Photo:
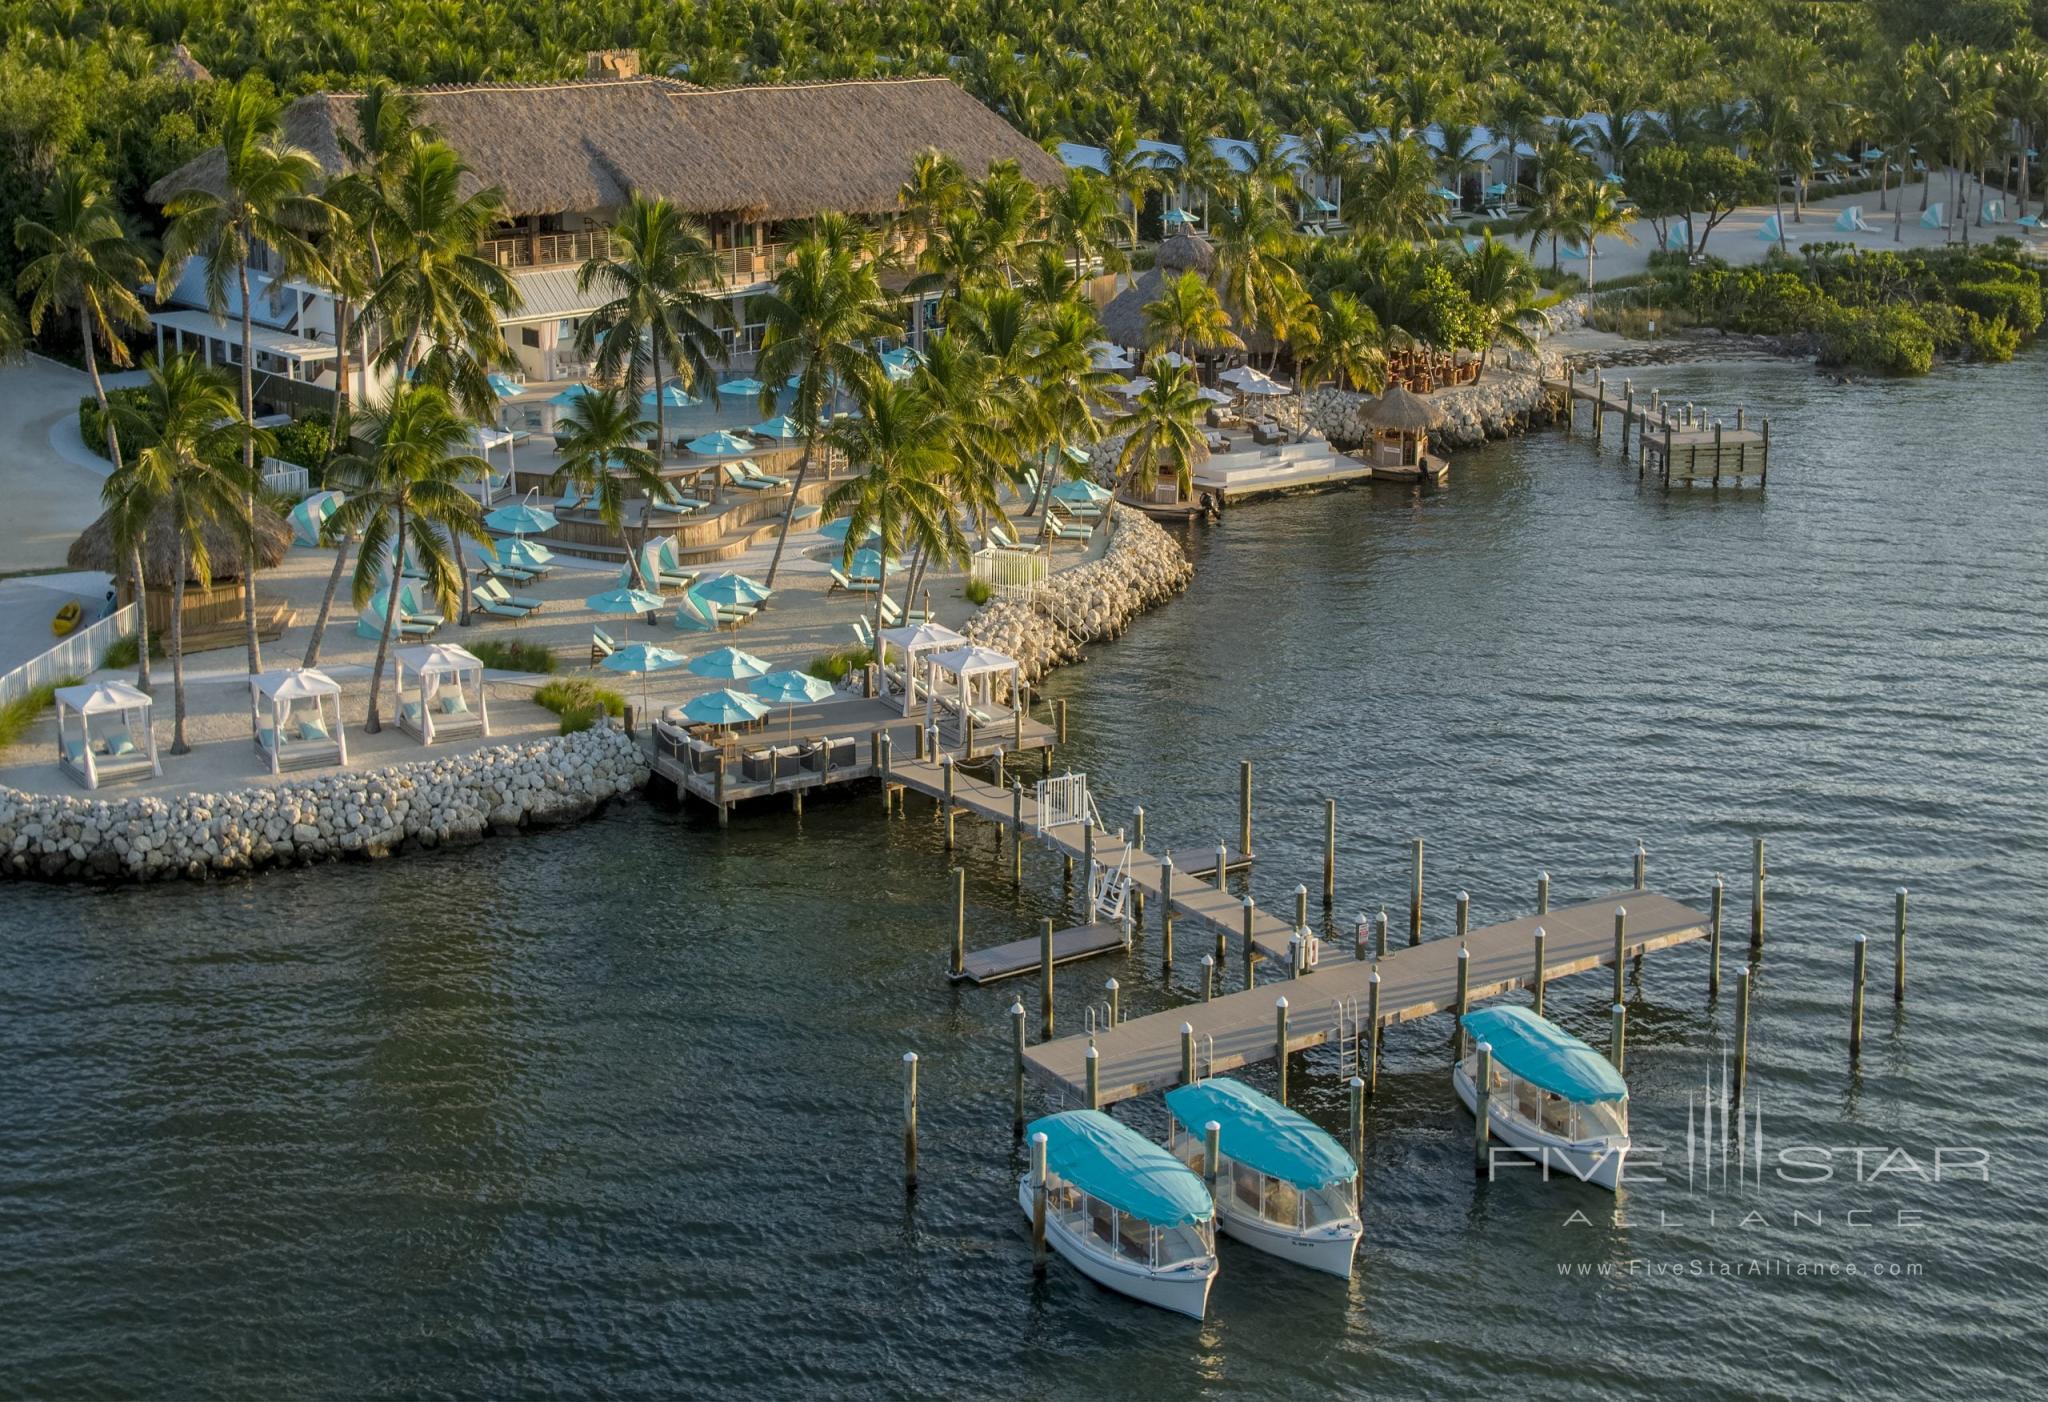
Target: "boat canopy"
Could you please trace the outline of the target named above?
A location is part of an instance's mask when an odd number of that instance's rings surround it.
[[[1165,1094],[1167,1108],[1184,1127],[1199,1139],[1210,1120],[1220,1125],[1220,1150],[1224,1155],[1263,1174],[1309,1190],[1351,1181],[1358,1170],[1337,1142],[1303,1116],[1232,1078],[1216,1078],[1179,1087]]]
[[[1186,1226],[1210,1219],[1213,1204],[1201,1178],[1163,1149],[1099,1111],[1074,1110],[1043,1117],[1031,1123],[1028,1132],[1047,1134],[1048,1169],[1097,1200],[1158,1227]]]
[[[1495,1063],[1532,1084],[1576,1103],[1590,1103],[1625,1099],[1628,1094],[1626,1083],[1608,1060],[1591,1047],[1540,1016],[1521,1007],[1495,1007],[1466,1014],[1462,1024],[1474,1041],[1488,1043]]]

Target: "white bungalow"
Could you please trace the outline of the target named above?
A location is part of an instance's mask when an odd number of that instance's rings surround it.
[[[484,677],[484,662],[465,649],[448,643],[395,649],[393,677],[399,727],[417,736],[425,745],[474,733],[490,735]]]
[[[98,682],[56,689],[59,763],[66,773],[89,789],[97,789],[103,782],[162,776],[152,723],[153,704],[149,695],[124,682]]]
[[[254,746],[273,775],[285,769],[348,763],[341,709],[341,687],[322,671],[310,667],[269,671],[249,677]]]

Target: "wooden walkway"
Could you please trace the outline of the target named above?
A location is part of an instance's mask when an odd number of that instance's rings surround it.
[[[1621,415],[1620,449],[1624,458],[1628,457],[1630,427],[1636,430],[1636,458],[1639,477],[1657,471],[1665,484],[1739,482],[1754,476],[1760,486],[1767,484],[1771,442],[1769,418],[1760,419],[1760,428],[1749,428],[1745,411],[1738,409],[1732,426],[1694,414],[1691,403],[1676,407],[1654,390],[1647,400],[1637,400],[1632,381],[1625,379],[1618,394],[1599,374],[1584,380],[1569,370],[1564,378],[1544,380],[1544,387],[1567,397],[1566,427],[1569,434],[1577,402],[1591,405],[1592,436],[1596,446],[1602,439],[1606,413]]]
[[[1104,1104],[1173,1086],[1181,1077],[1181,1025],[1192,1024],[1203,1072],[1224,1072],[1276,1054],[1276,998],[1289,999],[1288,1051],[1322,1045],[1338,1030],[1341,1004],[1363,1017],[1368,1004],[1368,981],[1375,967],[1381,978],[1379,1022],[1383,1027],[1452,1009],[1456,1006],[1457,942],[1452,938],[1394,950],[1378,962],[1328,961],[1316,971],[1291,979],[1280,978],[1206,1002],[1138,1018],[1097,1032],[1099,1100]],[[1533,930],[1545,929],[1545,982],[1614,963],[1614,908],[1627,907],[1625,946],[1628,957],[1706,937],[1710,917],[1653,892],[1637,890],[1469,931],[1468,1006],[1534,982]],[[1026,1064],[1032,1076],[1071,1104],[1085,1102],[1084,1054],[1089,1037],[1069,1036],[1026,1049]]]
[[[1041,965],[1041,940],[1034,937],[967,953],[961,973],[953,977],[980,985],[1038,972]],[[1119,924],[1094,923],[1053,932],[1053,967],[1125,949],[1125,932]]]

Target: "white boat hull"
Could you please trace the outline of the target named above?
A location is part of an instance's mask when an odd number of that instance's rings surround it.
[[[1147,1304],[1197,1319],[1204,1318],[1208,1295],[1218,1270],[1215,1256],[1162,1268],[1104,1256],[1072,1233],[1056,1215],[1049,1212],[1046,1225],[1047,1244],[1067,1262],[1096,1284]],[[1028,1173],[1019,1180],[1019,1201],[1028,1225],[1033,1216],[1033,1190]]]
[[[1500,1143],[1522,1151],[1534,1162],[1541,1164],[1547,1176],[1569,1174],[1572,1178],[1611,1190],[1616,1190],[1631,1140],[1625,1135],[1575,1141],[1545,1132],[1508,1112],[1498,1101],[1490,1106],[1489,1134]],[[1453,1067],[1452,1080],[1457,1095],[1468,1112],[1477,1113],[1475,1084],[1462,1061]]]
[[[1233,1240],[1289,1263],[1349,1280],[1352,1273],[1355,1253],[1362,1236],[1362,1224],[1355,1218],[1304,1231],[1224,1208],[1218,1216],[1219,1229]]]

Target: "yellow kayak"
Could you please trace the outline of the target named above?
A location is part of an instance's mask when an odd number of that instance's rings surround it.
[[[50,624],[54,636],[63,637],[68,635],[77,628],[82,619],[82,607],[76,600],[65,603],[58,611]]]

